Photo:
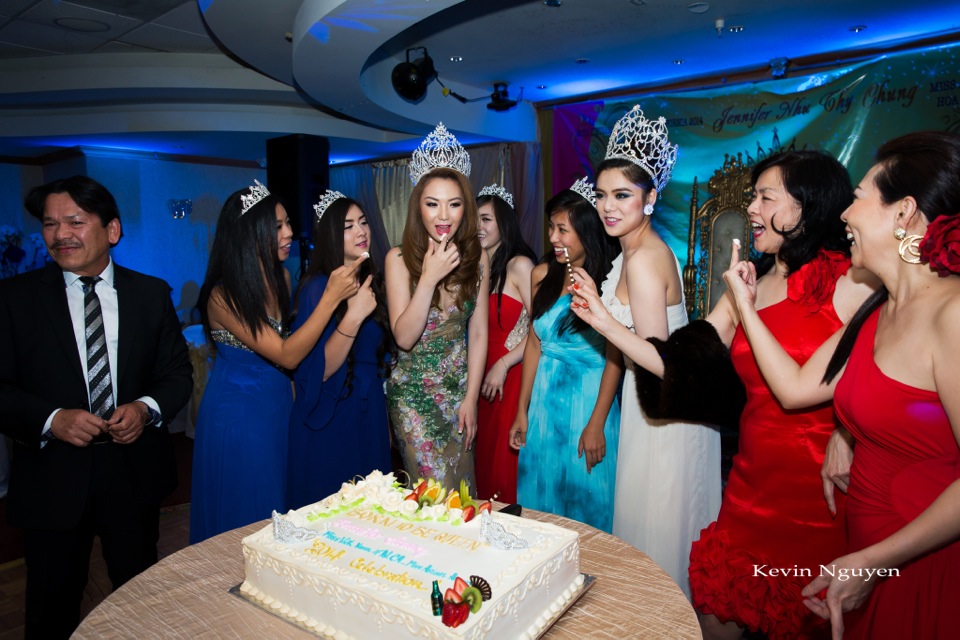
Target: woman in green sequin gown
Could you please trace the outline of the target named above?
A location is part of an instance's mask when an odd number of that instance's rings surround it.
[[[391,325],[400,351],[396,365],[386,385],[387,404],[395,437],[407,473],[413,478],[434,478],[449,490],[458,488],[462,479],[475,487],[472,444],[476,433],[477,407],[486,358],[488,307],[487,260],[481,249],[478,237],[478,214],[467,177],[452,169],[434,169],[422,177],[412,193],[401,247],[390,250],[385,262],[388,302]]]

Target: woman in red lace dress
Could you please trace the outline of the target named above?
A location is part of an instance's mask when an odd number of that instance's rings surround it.
[[[494,184],[481,189],[477,202],[480,219],[480,242],[489,259],[491,272],[486,371],[478,407],[478,425],[475,460],[478,497],[488,498],[497,493],[500,501],[516,503],[518,452],[510,446],[509,431],[515,419],[519,400],[522,359],[530,322],[528,313],[531,301],[531,274],[537,256],[521,237],[519,222],[513,206],[513,195]]]
[[[834,639],[844,636],[859,638],[956,638],[956,605],[960,600],[960,302],[960,135],[941,132],[907,134],[880,147],[875,164],[855,189],[855,201],[843,215],[852,243],[852,263],[876,273],[884,285],[860,309],[844,331],[829,339],[802,367],[785,356],[753,307],[754,273],[749,265],[738,264],[725,275],[736,298],[743,324],[759,364],[777,397],[787,406],[800,407],[829,400],[835,394],[836,412],[855,440],[847,503],[849,552],[825,564],[803,592],[808,608],[832,623]]]
[[[704,529],[692,548],[689,575],[693,600],[705,638],[739,638],[745,629],[762,632],[773,638],[794,638],[814,630],[818,620],[804,607],[799,593],[809,578],[770,575],[770,568],[802,568],[811,571],[846,547],[843,519],[834,519],[822,497],[820,474],[824,449],[835,426],[829,403],[804,411],[787,411],[777,402],[756,366],[730,294],[724,296],[708,317],[674,333],[666,343],[621,336],[594,300],[587,285],[588,312],[579,311],[589,322],[611,327],[600,331],[640,366],[663,379],[660,400],[665,417],[694,417],[674,414],[677,404],[703,404],[702,385],[690,383],[685,368],[703,368],[703,343],[718,339],[729,346],[734,369],[746,388],[746,405],[739,417],[740,449],[734,460],[717,520]],[[776,339],[796,362],[802,363],[849,318],[872,290],[861,274],[848,273],[849,262],[840,214],[852,199],[849,176],[841,164],[822,152],[802,151],[774,155],[753,168],[754,200],[749,206],[754,248],[763,255],[756,268],[763,276],[758,283],[759,312],[775,332]],[[670,400],[679,391],[686,399]]]

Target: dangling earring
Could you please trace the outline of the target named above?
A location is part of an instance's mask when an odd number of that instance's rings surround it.
[[[654,206],[653,205],[649,203],[645,205],[643,209],[643,213],[648,216],[652,215],[652,214],[654,210]]]
[[[900,241],[898,252],[901,259],[905,262],[911,264],[921,264],[919,245],[923,237],[919,235],[907,235],[906,230],[898,226],[894,231],[894,237]]]

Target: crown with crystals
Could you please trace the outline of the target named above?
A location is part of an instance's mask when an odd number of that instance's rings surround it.
[[[270,193],[265,186],[255,179],[253,185],[249,187],[250,193],[249,195],[240,195],[242,204],[241,211],[241,216],[247,212],[251,208],[266,197],[270,195]]]
[[[441,122],[422,142],[417,149],[413,152],[409,167],[411,180],[415,186],[423,176],[432,169],[443,167],[455,170],[469,178],[471,170],[470,157],[464,148]]]
[[[488,196],[494,196],[498,197],[507,203],[512,208],[514,207],[513,196],[502,187],[498,186],[495,182],[494,184],[483,187],[479,192],[478,197]]]
[[[590,203],[596,209],[596,197],[594,185],[587,180],[585,176],[574,182],[570,189],[580,195]]]
[[[337,200],[341,198],[347,198],[344,194],[335,190],[327,189],[324,195],[322,196],[317,204],[313,205],[315,212],[317,223],[321,220],[327,208]]]
[[[626,160],[638,166],[651,176],[658,192],[662,192],[669,181],[677,156],[678,146],[669,142],[666,121],[662,116],[655,120],[646,119],[638,104],[615,123],[611,134],[604,159],[621,159]]]

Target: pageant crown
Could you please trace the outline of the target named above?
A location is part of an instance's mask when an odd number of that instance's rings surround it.
[[[570,189],[580,195],[596,208],[596,197],[594,185],[587,180],[585,176],[574,182]]]
[[[477,197],[482,197],[487,195],[498,197],[507,203],[512,208],[514,207],[513,196],[502,187],[498,186],[495,182],[492,185],[486,186],[481,189]]]
[[[467,177],[470,177],[471,167],[470,158],[466,151],[453,135],[447,130],[443,124],[439,123],[435,130],[427,136],[413,153],[409,167],[411,180],[415,186],[424,174],[433,169],[443,167],[455,170]]]
[[[662,192],[669,181],[677,156],[678,146],[669,142],[666,121],[662,116],[655,120],[647,120],[637,104],[615,124],[608,143],[605,159],[621,159],[629,161],[638,166],[651,176],[658,192]]]
[[[242,205],[241,212],[241,216],[247,212],[251,208],[266,197],[270,195],[270,193],[265,186],[255,179],[253,185],[249,187],[250,193],[249,195],[241,195],[241,201]]]
[[[344,194],[338,191],[327,189],[324,195],[322,196],[317,204],[313,205],[317,221],[319,222],[327,209],[327,208],[337,200],[341,198],[347,198]]]

